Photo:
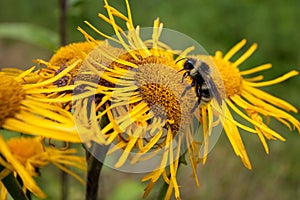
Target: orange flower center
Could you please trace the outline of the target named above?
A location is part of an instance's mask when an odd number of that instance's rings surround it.
[[[11,77],[3,74],[0,74],[0,125],[1,127],[4,122],[6,118],[12,117],[17,113],[19,112],[21,103],[22,100],[25,99],[25,93],[22,87],[23,86]]]
[[[224,88],[226,93],[226,97],[228,97],[232,96],[236,94],[240,94],[240,93],[242,86],[242,78],[239,72],[239,69],[233,65],[234,64],[229,61],[228,61],[221,59],[213,58],[213,60],[216,65],[222,79]]]
[[[40,141],[35,138],[26,138],[23,137],[19,138],[14,138],[7,141],[7,144],[10,150],[15,157],[23,164],[25,164],[27,160],[37,155],[41,154],[44,150],[42,145]]]

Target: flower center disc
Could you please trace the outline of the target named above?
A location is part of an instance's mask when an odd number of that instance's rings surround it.
[[[20,138],[12,139],[7,142],[7,144],[12,153],[13,153],[22,164],[25,164],[27,160],[33,157],[42,153],[43,152],[43,148],[41,143],[36,139],[30,138],[21,138],[23,137]]]
[[[223,81],[223,84],[225,84],[221,86],[225,88],[226,94],[227,97],[235,95],[240,93],[242,85],[242,79],[239,73],[239,72],[238,68],[234,67],[232,63],[228,61],[223,60],[214,58],[213,61],[214,61],[221,76]]]
[[[25,93],[20,83],[19,83],[11,77],[7,76],[3,74],[0,74],[0,125],[2,125],[3,124],[5,119],[14,116],[19,110],[21,103],[21,102],[25,97]]]
[[[188,85],[187,81],[182,82],[182,75],[177,72],[170,66],[158,63],[149,63],[138,67],[136,73],[136,85],[139,87],[141,95],[144,101],[148,104],[155,116],[166,120],[166,124],[170,125],[171,129],[175,132],[179,130],[184,125],[185,127],[189,125],[192,116],[190,112],[195,104],[197,98],[193,89],[187,90],[185,95],[181,96],[186,89]]]

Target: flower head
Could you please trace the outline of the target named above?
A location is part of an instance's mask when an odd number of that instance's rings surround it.
[[[58,87],[64,87],[62,86],[72,85],[80,67],[83,61],[87,55],[91,51],[96,47],[96,45],[88,42],[78,42],[76,43],[72,43],[65,46],[60,47],[56,52],[50,59],[48,62],[41,60],[36,60],[37,63],[45,65],[47,67],[40,68],[38,73],[42,79],[47,79],[52,78],[63,72],[67,68],[76,62],[76,66],[71,70],[70,70],[61,77],[52,83],[54,85]],[[70,93],[73,91],[67,91]]]
[[[36,183],[33,178],[34,177],[39,175],[38,170],[39,169],[51,163],[80,181],[80,182],[84,183],[84,181],[77,175],[65,166],[74,167],[85,171],[85,158],[75,155],[76,151],[75,149],[61,150],[51,147],[45,146],[42,142],[42,137],[16,137],[5,141],[0,134],[0,153],[2,157],[0,159],[0,164],[5,167],[0,174],[1,174],[0,179],[4,178],[8,173],[13,172],[20,177],[24,186],[23,186],[27,191],[27,189],[38,197],[43,198],[47,195],[40,189]],[[3,187],[0,189],[4,191]]]
[[[70,91],[75,87],[73,86],[58,87],[52,84],[58,80],[75,67],[78,60],[60,73],[48,79],[42,79],[37,70],[35,72],[33,67],[25,71],[10,69],[4,69],[0,74],[0,124],[2,128],[14,131],[33,135],[37,135],[59,140],[73,142],[80,142],[80,139],[77,134],[72,114],[65,109],[64,108],[64,103],[72,101],[72,95],[62,91]]]
[[[271,68],[271,64],[265,64],[246,70],[240,71],[238,67],[256,50],[257,45],[253,44],[242,56],[235,61],[231,61],[231,58],[246,44],[246,40],[244,38],[223,56],[223,52],[217,51],[214,56],[203,56],[199,55],[198,57],[209,62],[213,61],[221,75],[226,93],[225,101],[229,108],[226,111],[226,116],[223,122],[225,132],[229,139],[236,154],[241,157],[241,159],[247,168],[251,169],[251,165],[243,143],[239,133],[238,127],[252,133],[257,134],[262,143],[267,154],[269,151],[266,139],[286,141],[283,137],[275,131],[270,128],[267,124],[270,118],[274,118],[285,125],[291,130],[294,128],[300,131],[300,125],[299,121],[287,112],[290,111],[297,113],[297,109],[287,102],[259,89],[261,87],[273,85],[284,81],[294,76],[298,75],[298,71],[293,70],[276,79],[268,81],[262,81],[263,77],[261,76],[248,77],[258,72]],[[233,119],[232,115],[230,109],[254,126],[252,128],[244,125]]]

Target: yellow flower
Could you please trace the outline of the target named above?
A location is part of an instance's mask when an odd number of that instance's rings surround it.
[[[42,79],[36,70],[34,73],[34,67],[24,71],[12,69],[4,69],[0,74],[0,126],[5,129],[28,134],[37,135],[59,140],[73,142],[81,142],[81,141],[77,133],[72,114],[63,108],[65,102],[72,102],[72,94],[60,93],[64,91],[72,91],[75,87],[71,85],[62,87],[58,87],[52,84],[58,80],[75,67],[78,61],[64,70],[60,73],[48,79]]]
[[[217,51],[214,56],[203,56],[199,55],[198,58],[204,60],[212,65],[215,64],[222,78],[226,94],[225,101],[229,108],[226,111],[223,123],[225,132],[230,141],[235,152],[241,159],[244,164],[247,168],[251,169],[251,165],[243,143],[239,133],[238,127],[252,133],[257,134],[262,143],[266,153],[270,153],[265,139],[271,140],[269,139],[285,141],[283,137],[275,131],[268,127],[266,123],[273,117],[274,118],[285,125],[291,130],[294,128],[300,131],[300,124],[298,120],[286,112],[291,111],[297,114],[297,109],[293,106],[285,101],[269,94],[259,89],[261,87],[273,85],[284,81],[294,76],[298,75],[298,71],[293,70],[282,76],[270,81],[262,81],[263,77],[259,76],[249,77],[249,75],[271,68],[271,64],[265,64],[246,70],[240,71],[238,67],[256,50],[257,45],[253,44],[248,50],[235,61],[229,61],[246,43],[247,40],[243,39],[226,53],[223,57],[223,52]],[[252,124],[255,128],[248,127],[239,123],[233,119],[230,109],[234,112]]]
[[[204,142],[199,139],[195,139],[195,133],[199,127],[199,122],[205,121],[211,123],[213,118],[213,113],[209,110],[207,118],[202,119],[190,112],[197,101],[196,94],[191,90],[185,90],[190,84],[190,79],[182,80],[182,74],[177,72],[183,67],[174,59],[184,57],[191,48],[188,48],[184,51],[175,51],[159,40],[163,25],[158,19],[154,21],[152,36],[149,40],[143,41],[139,36],[139,27],[134,27],[131,17],[130,8],[127,0],[128,17],[111,7],[105,2],[105,6],[108,12],[108,18],[100,14],[99,16],[111,25],[115,29],[116,37],[108,37],[86,21],[89,26],[99,34],[109,39],[97,46],[84,61],[77,78],[77,82],[75,91],[73,108],[78,130],[84,142],[96,141],[101,144],[111,145],[108,155],[115,153],[121,149],[121,153],[113,166],[119,169],[128,163],[138,165],[144,162],[152,162],[157,163],[148,170],[149,174],[144,177],[141,181],[149,181],[149,185],[145,190],[144,198],[161,176],[169,186],[165,198],[170,200],[173,190],[176,198],[180,199],[179,186],[176,177],[181,155],[186,153],[192,166],[196,183],[199,187],[196,171],[196,165],[207,155],[208,147],[202,153],[201,146]],[[115,17],[119,17],[125,21],[128,29],[128,33],[115,23]],[[78,28],[92,44],[97,41],[82,29]],[[208,130],[212,129],[211,125],[205,126],[205,144],[208,139]],[[108,121],[100,128],[99,124],[107,117]],[[90,132],[83,133],[79,130],[89,127]],[[206,110],[206,106],[202,106],[200,115],[203,115]],[[111,45],[110,42],[118,44],[118,46]],[[94,99],[98,95],[99,99]]]
[[[96,46],[97,45],[87,42],[78,42],[76,43],[72,43],[65,46],[59,48],[54,55],[50,58],[49,62],[48,62],[41,60],[36,60],[37,63],[46,65],[47,66],[40,69],[39,70],[39,75],[44,79],[48,79],[53,77],[61,73],[65,69],[67,68],[76,62],[76,66],[62,77],[54,82],[53,81],[53,85],[60,87],[73,84],[75,78],[82,63],[82,60],[84,60],[88,53],[93,50]]]
[[[252,168],[237,127],[242,128],[259,136],[267,150],[264,139],[284,139],[264,123],[261,116],[274,117],[285,124],[292,123],[299,131],[299,122],[280,108],[290,111],[297,111],[293,106],[260,90],[254,88],[281,82],[298,73],[293,71],[282,77],[273,81],[259,83],[260,76],[252,79],[247,79],[242,76],[267,68],[271,65],[264,65],[253,69],[240,72],[237,67],[254,51],[256,45],[252,46],[241,58],[234,62],[228,61],[244,44],[245,40],[238,44],[223,57],[219,51],[215,56],[195,55],[191,57],[205,61],[212,69],[212,77],[223,99],[221,104],[215,98],[206,105],[201,105],[195,112],[191,113],[197,101],[197,97],[194,90],[187,90],[191,83],[189,78],[183,79],[183,73],[177,72],[184,67],[180,59],[189,57],[188,53],[192,51],[193,47],[184,47],[187,49],[172,49],[168,44],[160,40],[164,25],[155,19],[153,29],[147,29],[145,34],[151,37],[143,40],[142,30],[139,26],[134,27],[129,4],[126,0],[127,16],[110,6],[105,0],[105,7],[109,17],[99,14],[99,17],[111,25],[116,35],[111,37],[102,32],[88,22],[86,22],[95,32],[108,39],[100,44],[83,29],[78,28],[90,43],[98,45],[83,62],[76,81],[73,106],[76,124],[82,139],[89,146],[90,141],[95,141],[101,144],[111,145],[108,155],[116,154],[117,158],[113,157],[113,166],[120,169],[128,164],[134,165],[139,164],[148,169],[148,173],[141,181],[149,181],[144,197],[148,195],[155,183],[161,178],[169,185],[164,199],[170,199],[173,192],[176,199],[180,199],[179,185],[176,176],[180,162],[184,162],[183,157],[187,156],[193,171],[193,176],[198,187],[199,185],[196,170],[197,166],[200,162],[205,163],[207,155],[210,149],[209,144],[210,138],[219,136],[212,130],[222,124],[236,154],[240,156],[246,167]],[[255,129],[246,126],[234,120],[226,105],[253,124]],[[127,27],[125,32],[116,22],[116,17],[124,20]],[[246,114],[239,110],[236,105],[245,110]],[[81,131],[89,128],[90,132]],[[201,129],[197,126],[201,124]]]
[[[20,177],[22,181],[24,189],[27,189],[35,195],[40,198],[45,198],[46,196],[44,192],[38,186],[33,178],[34,176],[38,176],[37,170],[51,163],[72,176],[84,184],[82,178],[66,167],[68,166],[77,168],[86,171],[85,162],[85,158],[76,155],[76,150],[74,149],[60,150],[53,147],[49,147],[44,145],[41,137],[15,137],[5,141],[0,134],[0,154],[2,155],[0,159],[0,164],[5,167],[0,173],[0,180],[2,179],[11,172]],[[6,193],[2,184],[1,189],[4,193]]]

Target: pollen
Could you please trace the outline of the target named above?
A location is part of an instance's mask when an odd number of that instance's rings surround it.
[[[19,138],[14,138],[7,141],[7,144],[10,150],[15,157],[24,165],[28,159],[40,154],[44,151],[41,142],[36,139],[38,138],[33,138],[27,137],[29,138],[21,137]]]
[[[184,96],[181,96],[188,85],[187,81],[182,82],[182,75],[177,72],[174,68],[176,68],[174,61],[165,62],[168,59],[157,57],[155,58],[151,56],[147,59],[153,61],[153,63],[147,63],[143,64],[136,69],[135,83],[138,87],[142,98],[148,104],[155,116],[160,118],[166,120],[168,126],[175,132],[179,130],[182,125],[188,125],[191,117],[191,110],[195,104],[196,96],[193,90],[187,90]]]
[[[19,83],[11,77],[7,76],[3,74],[0,74],[0,125],[1,127],[6,118],[12,117],[17,113],[19,112],[21,103],[22,100],[25,99],[25,93],[20,83]]]

